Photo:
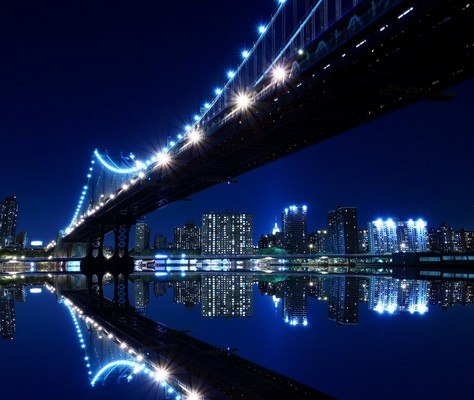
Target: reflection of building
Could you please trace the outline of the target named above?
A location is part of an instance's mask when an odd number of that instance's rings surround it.
[[[326,278],[320,277],[311,277],[309,282],[309,286],[308,295],[317,299],[320,300],[326,301],[328,298],[327,292],[325,286],[325,282]]]
[[[362,254],[370,252],[369,251],[369,234],[368,230],[359,230],[358,233],[358,252]]]
[[[205,317],[216,317],[220,316],[229,317],[247,317],[253,315],[253,278],[249,275],[203,275],[201,278],[201,287],[202,315]]]
[[[185,223],[184,227],[174,227],[174,248],[181,250],[199,251],[201,247],[201,229],[195,225],[196,224],[192,221]]]
[[[407,311],[411,313],[425,314],[428,310],[428,304],[430,292],[430,286],[428,282],[424,281],[398,279],[383,277],[370,277],[369,309],[382,313],[386,312],[392,315],[396,311]]]
[[[202,232],[201,236],[202,254],[207,255],[228,255],[253,254],[253,215],[244,213],[227,213],[218,214],[214,213],[204,214],[202,218]]]
[[[173,282],[173,299],[174,303],[179,304],[183,304],[187,307],[191,307],[201,302],[201,284],[200,280],[185,280],[181,281]]]
[[[428,250],[428,238],[426,221],[419,219],[415,221],[411,219],[407,221],[397,221],[390,218],[386,220],[378,219],[368,223],[370,253],[375,254],[380,254],[402,252],[423,252]]]
[[[303,254],[308,252],[309,250],[307,246],[307,206],[298,206],[292,205],[284,210],[282,215],[284,242],[284,247],[289,253],[298,254]]]
[[[353,277],[338,276],[333,278],[329,281],[329,301],[328,318],[341,325],[354,324],[358,324],[358,305],[360,292],[359,285],[359,278]]]
[[[300,325],[305,326],[308,324],[308,314],[307,303],[309,283],[310,281],[308,276],[290,276],[285,280],[284,285],[283,310],[283,317],[285,322],[294,326]]]
[[[26,249],[28,246],[28,237],[26,232],[21,232],[16,235],[15,243],[22,249]]]
[[[464,305],[474,303],[474,282],[458,281],[435,281],[430,283],[430,293],[429,298],[430,304],[442,306],[445,310],[455,304],[460,304]]]
[[[154,290],[154,294],[156,297],[160,297],[166,295],[167,291],[167,286],[166,282],[154,282],[153,286]]]
[[[10,290],[5,288],[0,288],[0,333],[3,339],[11,340],[14,336],[16,324],[15,319],[14,299]]]
[[[19,207],[17,201],[16,196],[10,196],[5,198],[4,202],[0,202],[0,246],[14,244],[15,240],[18,212]]]
[[[135,306],[135,307],[139,309],[144,309],[150,302],[149,284],[141,279],[136,279],[133,283]]]
[[[329,251],[335,254],[354,254],[358,252],[358,239],[357,216],[357,209],[354,207],[344,207],[338,206],[333,210],[328,212],[328,227]]]
[[[134,248],[137,253],[140,253],[144,251],[149,249],[150,237],[150,229],[147,223],[143,221],[137,221],[135,228],[135,246]]]

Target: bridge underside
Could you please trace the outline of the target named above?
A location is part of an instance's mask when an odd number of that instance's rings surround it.
[[[451,98],[442,92],[453,85],[473,76],[474,68],[474,28],[473,7],[468,7],[462,2],[436,1],[389,1],[385,2],[363,2],[354,10],[363,23],[348,30],[354,15],[343,18],[308,51],[304,59],[295,61],[297,73],[277,90],[259,101],[254,108],[241,114],[205,137],[200,146],[182,152],[174,158],[172,172],[164,174],[160,172],[118,196],[67,236],[68,241],[86,241],[92,226],[99,226],[104,233],[110,231],[124,218],[131,221],[176,201],[188,199],[192,195],[211,186],[228,181],[241,174],[358,126],[380,116],[420,100],[445,100]],[[372,21],[365,17],[374,4],[391,4]],[[320,42],[331,43],[330,50],[321,52]],[[404,17],[399,16],[413,4],[415,8]]]

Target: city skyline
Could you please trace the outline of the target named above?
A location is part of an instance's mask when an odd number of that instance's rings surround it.
[[[22,215],[19,223],[31,238],[40,238],[47,242],[55,237],[58,230],[65,227],[73,214],[90,156],[94,148],[107,149],[113,154],[133,152],[147,154],[183,126],[223,77],[225,70],[239,59],[239,43],[248,43],[255,39],[255,22],[271,14],[272,2],[255,3],[244,0],[231,25],[218,18],[208,18],[212,5],[189,5],[194,11],[182,22],[187,29],[177,31],[174,40],[187,45],[177,50],[165,41],[154,43],[143,38],[144,26],[156,39],[167,32],[178,10],[169,5],[150,6],[149,10],[131,12],[140,22],[127,20],[127,27],[118,9],[105,22],[100,18],[88,24],[86,31],[77,29],[86,17],[79,9],[66,29],[60,21],[65,10],[60,8],[45,16],[40,8],[37,12],[45,18],[30,18],[21,33],[5,37],[4,45],[7,62],[0,67],[7,84],[0,98],[3,104],[2,138],[17,137],[0,162],[5,173],[1,197],[15,193],[20,200]],[[255,232],[266,231],[266,219],[278,215],[285,204],[307,202],[311,210],[329,210],[336,204],[350,204],[359,208],[361,221],[392,212],[396,215],[419,214],[436,223],[447,222],[454,227],[474,227],[473,190],[468,184],[472,165],[470,151],[474,144],[472,115],[474,82],[471,80],[448,90],[458,96],[447,102],[422,101],[239,177],[237,184],[216,186],[192,197],[192,201],[173,205],[151,215],[160,231],[182,223],[179,216],[187,209],[187,218],[198,220],[202,212],[219,211],[222,203],[232,209],[253,208],[248,211],[256,215]],[[203,41],[216,41],[215,46],[195,46],[188,41],[188,30],[198,33]],[[66,36],[73,40],[67,46],[59,42],[46,42],[50,35],[64,28]],[[120,49],[112,45],[118,37],[130,36],[142,43],[143,49],[138,55],[133,41],[125,41]],[[14,12],[5,30],[16,33],[15,24],[20,15]],[[56,80],[61,76],[77,83],[61,87]],[[168,62],[162,64],[158,49],[166,49]],[[70,149],[63,151],[70,137],[78,138]],[[18,52],[17,40],[32,53]],[[337,153],[337,168],[325,168],[333,163]],[[23,155],[23,163],[16,162],[18,153]],[[210,21],[211,27],[203,26],[201,20]],[[104,47],[108,48],[107,56],[101,56]],[[31,65],[35,67],[37,74],[30,74]],[[24,83],[18,88],[13,84],[19,81]],[[98,6],[98,15],[106,11]],[[270,216],[263,217],[264,208]],[[220,32],[218,39],[212,32]],[[315,225],[322,225],[322,218]]]

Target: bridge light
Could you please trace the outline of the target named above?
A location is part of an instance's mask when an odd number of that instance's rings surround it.
[[[248,58],[250,55],[250,51],[248,50],[243,50],[241,54],[243,56],[241,57],[245,59]]]
[[[211,106],[212,105],[208,102],[206,102],[205,104],[204,102],[204,107],[205,109],[209,109]]]
[[[299,49],[298,51],[298,55],[302,56],[303,54],[304,56],[304,50],[303,49]]]
[[[163,151],[159,153],[158,154],[156,157],[157,164],[160,166],[166,166],[171,160],[171,156],[167,153]]]
[[[201,400],[201,397],[199,393],[192,391],[193,392],[189,392],[186,397],[186,400]]]
[[[258,32],[259,34],[263,34],[267,31],[267,27],[264,25],[262,24],[258,26]]]
[[[143,172],[141,172],[138,174],[139,178],[143,178],[142,179],[145,177],[145,173]]]
[[[214,89],[215,96],[216,95],[218,96],[222,94],[222,89],[218,87]]]
[[[159,368],[155,373],[155,380],[159,382],[163,382],[167,380],[169,377],[169,372],[164,368]]]
[[[244,93],[239,93],[236,98],[236,102],[238,109],[243,110],[244,110],[248,109],[251,105],[252,101],[249,95],[250,94]]]
[[[227,77],[230,79],[234,78],[236,73],[234,73],[236,72],[232,70],[228,70],[227,73]]]
[[[122,188],[124,191],[128,189],[130,187],[126,184],[124,184],[123,183]]]
[[[194,129],[190,131],[187,136],[190,143],[195,144],[199,142],[202,138],[202,135],[200,131],[196,129]]]
[[[280,83],[284,81],[287,77],[287,72],[285,68],[281,66],[276,66],[272,71],[272,78],[275,83]]]
[[[193,117],[194,121],[197,121],[195,122],[199,121],[200,117],[198,114],[195,114]]]

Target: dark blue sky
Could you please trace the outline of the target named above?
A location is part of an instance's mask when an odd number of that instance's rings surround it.
[[[2,183],[0,197],[16,194],[21,205],[18,230],[26,230],[32,239],[52,240],[58,229],[66,226],[74,210],[93,148],[106,149],[112,154],[124,153],[149,154],[169,135],[175,135],[205,100],[210,98],[214,87],[223,83],[225,70],[238,64],[240,50],[255,40],[257,24],[268,20],[275,7],[274,0],[202,2],[156,2],[152,4],[120,1],[106,4],[65,2],[53,5],[23,2],[1,7],[0,40],[0,130]],[[286,205],[305,202],[309,207],[309,230],[326,226],[326,212],[337,204],[357,206],[359,210],[359,225],[364,226],[367,220],[380,216],[426,218],[431,226],[444,220],[456,227],[474,228],[474,190],[472,185],[474,130],[474,84],[472,80],[452,89],[458,97],[447,103],[422,102],[240,177],[237,185],[221,185],[194,196],[193,201],[170,206],[150,216],[152,231],[170,234],[173,226],[190,219],[200,220],[202,212],[230,209],[255,214],[255,235],[269,231],[274,218]]]

